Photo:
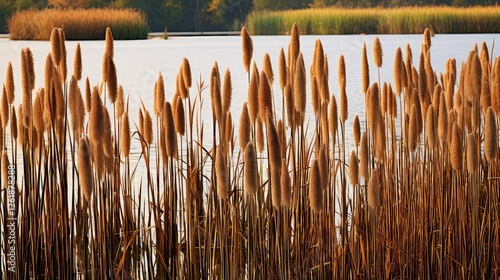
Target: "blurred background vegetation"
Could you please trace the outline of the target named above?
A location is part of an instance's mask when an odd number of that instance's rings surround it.
[[[134,8],[144,11],[147,16],[151,32],[163,32],[167,26],[169,31],[202,31],[225,30],[239,30],[247,15],[254,10],[275,10],[296,9],[312,7],[327,7],[331,6],[342,7],[390,7],[436,5],[463,6],[486,5],[495,5],[498,1],[470,0],[277,0],[273,1],[265,0],[0,0],[0,33],[8,33],[7,20],[13,12],[29,9],[60,8],[90,8],[99,7],[122,8]]]

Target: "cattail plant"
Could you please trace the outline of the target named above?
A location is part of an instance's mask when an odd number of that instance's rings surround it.
[[[245,70],[248,74],[250,80],[250,66],[253,54],[253,43],[252,39],[247,30],[244,26],[241,31],[242,43],[243,59],[243,63]]]

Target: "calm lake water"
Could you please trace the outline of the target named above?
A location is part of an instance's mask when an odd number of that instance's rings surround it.
[[[133,41],[115,41],[115,61],[119,82],[130,99],[129,114],[133,121],[137,121],[138,110],[142,101],[151,113],[153,108],[153,94],[154,84],[160,70],[165,78],[166,99],[171,101],[175,87],[175,79],[183,58],[186,57],[190,62],[193,78],[193,86],[190,91],[192,97],[197,93],[196,85],[201,79],[207,86],[210,72],[215,60],[218,63],[222,77],[227,67],[231,70],[233,89],[232,113],[236,126],[242,105],[247,96],[247,76],[242,63],[241,38],[237,36],[216,36],[212,37],[172,37],[167,40],[156,39]],[[393,63],[394,54],[397,47],[401,47],[405,56],[405,45],[409,43],[413,51],[414,64],[417,68],[423,35],[345,35],[325,36],[310,35],[300,37],[301,48],[308,72],[310,67],[315,40],[321,39],[330,64],[330,90],[338,97],[337,65],[340,54],[345,56],[349,117],[346,124],[349,139],[353,119],[356,114],[364,122],[364,99],[361,89],[361,55],[363,43],[367,44],[371,83],[377,79],[377,70],[374,65],[371,53],[373,42],[376,36],[380,38],[383,50],[383,64],[381,70],[381,80],[392,83]],[[497,57],[498,51],[492,49],[493,43],[500,40],[500,34],[461,34],[459,35],[436,35],[432,38],[431,57],[434,70],[438,73],[444,72],[446,60],[452,57],[456,59],[458,69],[476,43],[479,45],[484,41],[489,45],[490,56]],[[21,102],[20,77],[20,53],[22,48],[29,47],[34,54],[36,74],[36,88],[43,87],[43,73],[45,57],[50,50],[50,43],[45,41],[12,41],[0,38],[0,81],[4,82],[8,60],[12,62],[14,70],[16,89],[16,103]],[[82,41],[83,77],[89,77],[91,85],[98,85],[101,80],[101,63],[105,45],[103,41]],[[286,52],[290,36],[253,36],[254,50],[253,57],[260,69],[264,55],[267,51],[271,57],[276,80],[278,76],[278,57],[280,48],[284,48]],[[205,136],[204,143],[211,146],[211,112],[208,88],[204,93],[205,101],[202,113],[205,120]],[[68,77],[72,72],[72,63],[76,41],[67,41],[68,61]],[[275,80],[274,85],[275,96],[279,97],[280,92],[279,83]],[[137,141],[131,150],[137,157],[140,148]],[[311,106],[309,101],[308,108],[310,120],[312,122]],[[277,108],[277,114],[281,115],[281,108]],[[83,80],[80,85],[83,90],[84,84]]]

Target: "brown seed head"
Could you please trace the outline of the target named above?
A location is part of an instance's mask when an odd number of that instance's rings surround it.
[[[160,116],[162,110],[165,102],[165,95],[164,80],[161,72],[159,72],[158,77],[156,82],[156,86],[154,92],[154,112],[157,117]]]
[[[484,129],[485,133],[484,144],[484,152],[486,159],[490,162],[497,158],[498,152],[498,128],[496,120],[496,115],[491,107],[487,109],[487,113],[485,117],[485,125]]]
[[[183,107],[182,99],[180,95],[176,95],[174,98],[173,108],[174,114],[174,119],[175,129],[176,133],[177,133],[182,136],[185,134],[186,127],[185,116],[184,105]]]
[[[312,161],[309,177],[309,198],[311,207],[314,212],[320,212],[323,207],[322,201],[323,203],[323,188],[321,185],[322,180],[321,180],[318,161],[317,159]]]
[[[268,79],[270,84],[272,84],[274,81],[274,75],[272,67],[270,55],[266,52],[264,56],[263,61],[262,69],[266,75]]]
[[[242,110],[239,121],[239,145],[241,149],[245,148],[246,147],[248,142],[250,142],[251,128],[250,120],[247,103],[245,102],[242,107]]]
[[[383,57],[382,50],[382,46],[379,38],[377,36],[374,41],[373,48],[373,55],[374,63],[379,69],[382,65],[382,55]]]
[[[372,170],[367,189],[368,204],[372,209],[377,210],[380,206],[381,202],[380,201],[380,172],[377,167],[377,169]]]
[[[123,87],[120,85],[118,88],[117,98],[116,101],[115,106],[116,114],[116,118],[121,118],[125,110],[124,101],[124,94]]]
[[[9,121],[9,110],[10,106],[8,102],[7,91],[6,93],[5,84],[3,87],[2,95],[0,103],[0,110],[1,122],[2,122],[1,126],[4,131]]]
[[[329,111],[329,126],[331,135],[334,142],[335,145],[335,141],[338,127],[338,115],[337,104],[335,96],[332,96]]]
[[[260,154],[261,153],[264,151],[265,142],[264,141],[264,130],[263,123],[260,118],[261,117],[258,117],[256,123],[256,136],[257,150]]]
[[[246,28],[244,26],[241,31],[242,42],[243,62],[244,67],[246,72],[250,72],[250,66],[253,54],[253,41]]]
[[[59,35],[61,51],[61,60],[58,66],[59,66],[59,72],[61,81],[66,82],[67,78],[67,54],[65,42],[65,34],[62,28],[59,28]],[[33,86],[34,84],[34,79],[33,81]]]
[[[362,81],[362,90],[365,95],[366,93],[370,83],[369,70],[368,58],[367,57],[366,43],[363,44],[362,57],[362,65],[361,69]]]
[[[401,94],[403,86],[404,80],[403,82],[404,64],[402,56],[402,51],[400,47],[399,46],[396,50],[394,61],[393,75],[394,79],[394,83],[396,94],[399,96]]]
[[[165,140],[167,148],[167,154],[169,157],[176,158],[178,157],[177,142],[177,140],[175,128],[175,122],[174,120],[172,108],[170,103],[166,101],[163,111],[163,122],[165,126],[166,133],[165,138]]]
[[[184,57],[182,63],[181,69],[182,71],[182,75],[184,83],[184,87],[187,89],[189,89],[192,85],[192,77],[190,64],[187,58]],[[189,96],[180,96],[184,99],[188,97]]]
[[[82,76],[82,63],[81,50],[80,43],[77,43],[75,50],[73,66],[73,76],[79,81],[81,80]]]
[[[366,183],[368,179],[369,174],[368,171],[369,158],[368,143],[366,132],[363,132],[363,134],[361,138],[359,156],[360,156],[359,167],[359,173],[360,177],[364,178]]]
[[[458,172],[462,170],[463,149],[462,134],[461,130],[458,126],[456,122],[453,125],[452,134],[452,138],[450,148],[450,162],[453,169]]]
[[[62,57],[61,48],[61,42],[59,28],[56,27],[52,29],[50,37],[51,49],[51,53],[54,65],[59,65]]]
[[[283,92],[284,90],[284,88],[287,83],[287,79],[288,71],[286,63],[286,60],[283,47],[280,49],[279,60],[279,77],[280,87]]]
[[[121,155],[125,157],[128,157],[130,153],[130,127],[128,113],[126,112],[125,111],[121,117],[120,140],[120,145]]]
[[[224,147],[219,146],[216,153],[215,164],[217,191],[218,196],[222,199],[227,199],[229,196],[230,187],[229,184],[229,176],[228,167],[226,163],[226,156],[224,152],[223,153]]]
[[[306,102],[306,72],[303,57],[301,53],[298,56],[295,67],[294,76],[294,85],[293,89],[294,97],[294,105],[295,109],[301,116],[305,116]]]
[[[259,114],[259,78],[257,73],[256,72],[252,72],[250,83],[248,87],[248,108],[250,120],[251,124],[254,125],[255,121]]]
[[[257,162],[257,158],[253,142],[249,141],[246,145],[244,149],[244,184],[245,192],[250,196],[254,196],[257,191],[259,187],[259,176]]]
[[[467,149],[466,153],[467,159],[467,169],[470,174],[472,174],[476,172],[478,168],[479,164],[478,151],[477,146],[478,148],[478,144],[475,135],[472,133],[467,136],[467,145],[466,149]]]
[[[353,122],[353,134],[354,142],[355,146],[359,146],[360,142],[361,131],[360,130],[360,124],[359,120],[358,115],[356,115]]]
[[[274,116],[273,111],[273,104],[271,87],[268,79],[266,74],[262,71],[260,75],[259,89],[258,94],[259,114],[262,121],[266,124],[267,124],[267,114]]]
[[[348,170],[349,176],[349,181],[351,185],[359,185],[359,164],[355,151],[352,151],[349,160],[349,166]]]
[[[86,112],[89,113],[91,112],[91,104],[92,104],[91,100],[92,96],[90,84],[88,77],[86,78],[85,87],[85,104]],[[47,93],[47,88],[45,92]]]
[[[232,83],[231,74],[229,68],[228,68],[225,73],[224,78],[222,92],[222,113],[224,114],[230,110],[232,99]]]
[[[18,125],[17,121],[16,110],[13,108],[11,111],[11,115],[10,119],[11,123],[10,128],[11,126],[11,134],[14,139],[17,140],[18,136]],[[21,106],[18,107],[21,108]],[[18,110],[20,110],[19,108]]]
[[[15,87],[13,74],[13,70],[11,62],[9,61],[6,73],[5,86],[6,91],[9,104],[12,104],[14,100],[15,96]]]
[[[90,200],[93,188],[92,170],[91,161],[91,154],[90,150],[89,145],[85,138],[80,138],[78,148],[78,153],[77,166],[79,173],[79,178],[80,184],[84,198],[88,201]]]

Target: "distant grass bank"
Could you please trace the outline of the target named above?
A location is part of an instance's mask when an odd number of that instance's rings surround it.
[[[106,27],[112,27],[114,38],[119,40],[124,39],[143,39],[147,38],[148,30],[148,26],[146,17],[142,12],[131,9],[102,9],[94,8],[92,9],[55,9],[33,10],[23,11],[15,13],[8,21],[8,25],[10,34],[10,39],[15,40],[49,40],[51,32],[54,27],[60,27],[64,29],[67,40],[89,40],[104,39]]]
[[[331,8],[278,11],[261,11],[249,13],[246,26],[251,34],[267,35],[282,34],[288,34],[290,26],[295,22],[301,27],[301,34],[357,34],[361,33],[394,34],[420,34],[428,27],[433,33],[500,33],[500,7],[496,6],[488,7],[472,7],[468,8],[448,7],[411,7],[387,9],[378,8],[360,9]]]

